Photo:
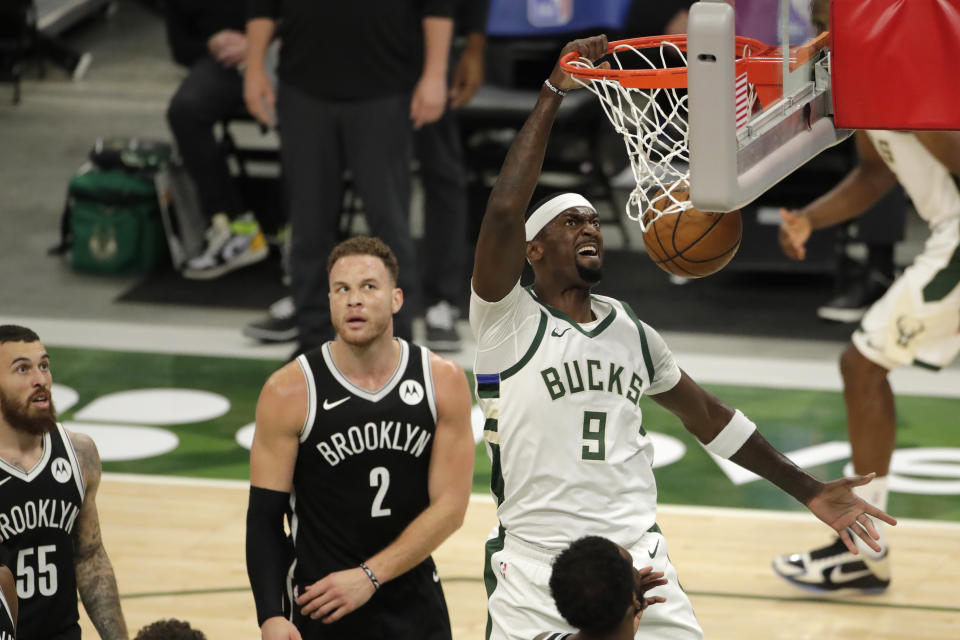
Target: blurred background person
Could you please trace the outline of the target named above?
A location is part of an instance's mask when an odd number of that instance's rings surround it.
[[[196,186],[203,213],[210,220],[202,253],[188,261],[183,271],[184,277],[195,279],[213,279],[244,266],[256,263],[266,258],[269,250],[264,236],[253,214],[245,210],[240,191],[214,133],[214,124],[244,110],[242,66],[248,49],[245,32],[246,3],[229,0],[166,0],[165,6],[168,41],[175,61],[190,70],[173,96],[167,110],[167,119],[183,164]]]

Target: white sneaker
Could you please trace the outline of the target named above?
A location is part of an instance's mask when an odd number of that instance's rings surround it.
[[[239,268],[256,263],[266,258],[269,250],[264,236],[252,214],[246,213],[231,222],[225,214],[214,214],[210,227],[205,234],[205,247],[202,254],[189,260],[182,274],[187,279],[214,279]]]
[[[889,555],[887,549],[878,557],[872,557],[867,553],[862,551],[858,555],[851,554],[838,536],[832,544],[809,552],[778,556],[773,561],[773,569],[781,577],[795,586],[810,591],[822,593],[833,593],[845,590],[854,590],[866,594],[882,593],[887,589],[890,583]]]

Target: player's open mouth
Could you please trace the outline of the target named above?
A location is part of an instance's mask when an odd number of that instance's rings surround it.
[[[31,404],[38,407],[45,408],[49,407],[49,396],[46,394],[36,394],[31,400]]]
[[[577,255],[584,256],[590,256],[595,257],[599,256],[599,248],[597,244],[592,243],[588,243],[580,246],[577,250]]]

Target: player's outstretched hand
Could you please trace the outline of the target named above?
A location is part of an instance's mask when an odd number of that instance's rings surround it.
[[[588,38],[571,41],[563,48],[559,57],[561,58],[572,51],[578,51],[581,57],[594,61],[605,55],[608,50],[608,41],[606,35],[599,35]],[[550,76],[550,81],[556,88],[564,91],[578,88],[582,86],[559,67],[559,58]],[[610,64],[604,61],[598,68],[610,68]]]
[[[812,232],[812,225],[808,217],[781,207],[780,214],[782,220],[779,232],[779,239],[782,250],[789,258],[802,261],[805,257],[805,245]]]
[[[296,602],[301,608],[301,613],[313,619],[320,619],[326,623],[334,622],[366,603],[374,593],[374,587],[367,575],[360,567],[352,569],[335,572],[307,587],[304,592],[297,597]]]
[[[645,609],[653,604],[662,603],[666,601],[665,597],[659,596],[649,597],[645,595],[648,590],[654,587],[667,584],[667,580],[664,576],[664,572],[653,572],[652,567],[647,567],[638,570],[639,576],[636,586],[636,590],[634,606],[638,609],[633,621],[634,633],[635,635],[639,627],[641,617]]]
[[[879,552],[882,548],[876,541],[879,536],[869,516],[873,516],[891,525],[896,525],[897,521],[885,512],[865,502],[852,492],[853,487],[866,485],[876,476],[875,472],[864,476],[856,476],[843,478],[823,484],[823,489],[808,502],[807,506],[811,512],[837,532],[850,552],[854,554],[858,553],[852,536],[857,535],[872,549]]]
[[[637,594],[638,598],[642,598],[643,609],[653,604],[665,602],[665,598],[661,596],[645,596],[646,592],[655,587],[666,585],[668,581],[664,576],[664,572],[654,572],[652,567],[646,567],[639,570],[639,581],[637,587]]]
[[[261,627],[261,634],[262,640],[302,640],[302,636],[294,625],[289,620],[278,616],[266,619]]]

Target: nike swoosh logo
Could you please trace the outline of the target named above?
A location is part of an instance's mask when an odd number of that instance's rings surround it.
[[[334,402],[330,402],[325,399],[323,403],[323,409],[328,410],[332,409],[342,404],[350,399],[350,396],[348,396]]]
[[[436,570],[433,573],[433,578],[434,582],[439,582],[440,580],[439,576]]]
[[[651,559],[654,558],[657,552],[659,545],[660,540],[657,540],[657,543],[654,548],[653,551],[648,551],[649,556]]]
[[[0,480],[0,485],[2,485],[9,481],[12,478],[8,476],[9,477],[2,479],[4,480]]]
[[[570,330],[569,326],[568,328],[565,328],[562,332],[558,332],[557,329],[552,330],[551,335],[554,337],[562,337],[566,332]]]
[[[872,572],[868,569],[851,572],[842,572],[842,565],[837,565],[830,571],[829,580],[834,584],[842,584],[853,581],[862,577],[872,575]]]

